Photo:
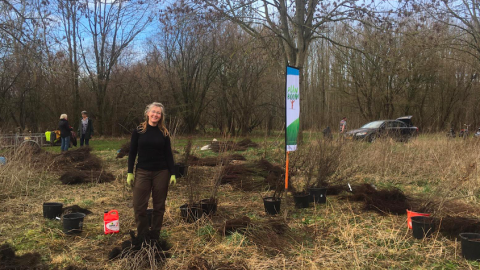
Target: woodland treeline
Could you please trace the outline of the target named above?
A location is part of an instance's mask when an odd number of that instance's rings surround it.
[[[126,0],[1,0],[0,6],[0,133],[14,132],[18,129],[39,132],[56,129],[60,114],[67,113],[71,124],[77,127],[81,110],[87,110],[95,121],[95,129],[99,134],[115,136],[130,132],[142,119],[145,105],[153,101],[165,104],[169,128],[183,134],[217,130],[233,135],[246,135],[255,130],[269,131],[282,129],[284,124],[285,90],[285,68],[286,64],[301,68],[301,122],[303,130],[321,130],[329,125],[335,131],[341,118],[347,116],[349,128],[357,127],[367,121],[413,115],[414,123],[423,131],[442,131],[451,127],[460,128],[463,124],[480,125],[480,87],[478,75],[480,55],[479,3],[475,0],[457,1],[378,1],[267,1],[207,0],[175,1],[171,3],[155,1]]]

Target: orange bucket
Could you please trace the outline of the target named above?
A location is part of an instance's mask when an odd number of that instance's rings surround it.
[[[407,220],[408,228],[411,229],[412,229],[412,222],[411,218],[417,216],[426,216],[426,217],[430,216],[430,214],[424,213],[420,213],[407,210],[406,209],[407,215]]]

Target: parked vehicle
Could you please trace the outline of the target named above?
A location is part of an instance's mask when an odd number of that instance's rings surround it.
[[[384,120],[374,121],[366,124],[360,128],[353,130],[347,132],[345,136],[347,139],[358,140],[365,140],[369,142],[372,142],[379,138],[385,138],[387,137],[392,138],[398,141],[408,141],[412,137],[418,135],[418,128],[413,125],[411,120],[412,116],[406,116],[395,119],[397,120]]]

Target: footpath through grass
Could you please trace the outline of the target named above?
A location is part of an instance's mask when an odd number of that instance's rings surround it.
[[[218,192],[218,212],[213,218],[203,218],[194,223],[186,223],[180,218],[179,207],[188,201],[188,184],[180,177],[177,185],[169,189],[163,235],[172,244],[171,257],[159,268],[164,269],[204,269],[197,266],[206,261],[210,268],[228,265],[230,269],[480,269],[480,263],[466,261],[461,256],[460,244],[437,233],[433,237],[423,240],[414,239],[406,224],[406,216],[364,212],[361,202],[350,202],[338,196],[327,196],[327,203],[306,209],[294,209],[291,193],[282,202],[282,213],[276,217],[266,216],[261,197],[272,193],[264,190],[249,192],[237,190],[229,185],[222,185]],[[29,169],[21,164],[10,172],[0,170],[1,181],[11,180],[14,174],[18,192],[0,198],[0,243],[9,242],[16,248],[19,255],[29,252],[39,252],[43,261],[52,268],[62,268],[72,265],[89,269],[132,269],[135,265],[128,259],[108,261],[108,252],[129,238],[128,231],[135,229],[131,190],[125,186],[127,159],[115,159],[117,151],[129,138],[104,139],[95,137],[91,142],[94,154],[98,155],[116,177],[116,181],[110,183],[63,186],[55,175],[46,170]],[[398,187],[408,195],[441,196],[480,207],[480,184],[477,166],[480,162],[480,143],[473,140],[448,140],[442,136],[421,136],[407,144],[390,141],[379,141],[372,144],[360,142],[344,142],[340,149],[340,163],[327,180],[331,183],[371,183],[379,187]],[[42,203],[48,201],[62,202],[65,206],[76,204],[94,212],[85,218],[84,232],[78,236],[63,235],[61,222],[46,220],[42,217]],[[273,163],[283,163],[283,137],[259,137],[251,138],[261,147],[240,152],[249,161],[265,158]],[[224,236],[216,230],[227,220],[248,215],[253,224],[246,233],[236,233]],[[202,175],[196,189],[200,198],[209,198],[212,188],[212,181],[219,168],[199,167],[192,171]],[[119,210],[121,234],[103,235],[103,210]],[[194,137],[193,155],[200,157],[217,156],[211,151],[199,151],[211,138]],[[317,133],[312,133],[304,149],[297,156],[312,156]],[[301,186],[309,172],[300,166],[291,180],[294,185]],[[181,160],[187,137],[175,139],[176,161]],[[286,222],[287,230],[280,232],[270,231],[269,223]],[[59,147],[48,147],[46,151],[59,152]]]

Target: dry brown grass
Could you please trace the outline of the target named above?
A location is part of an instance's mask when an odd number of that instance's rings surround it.
[[[346,150],[342,152],[342,169],[337,172],[337,179],[345,179],[361,181],[365,180],[382,183],[386,183],[394,185],[427,187],[435,191],[436,196],[449,198],[456,197],[464,197],[476,201],[475,195],[480,189],[479,173],[476,166],[480,161],[480,140],[471,139],[466,141],[460,140],[448,140],[441,135],[435,136],[421,137],[405,144],[387,140],[379,143],[367,144],[357,144],[353,142],[347,142]]]
[[[48,175],[42,169],[39,171],[38,165],[41,161],[49,156],[49,155],[43,152],[38,154],[33,155],[27,148],[22,151],[15,152],[9,151],[4,154],[7,159],[6,165],[0,165],[0,199],[5,199],[10,197],[27,196],[36,190],[39,189],[47,183]]]
[[[92,269],[193,269],[205,266],[209,269],[427,269],[435,268],[454,269],[479,269],[479,264],[462,260],[459,243],[438,233],[422,241],[414,239],[406,225],[406,215],[380,215],[374,212],[365,212],[363,203],[344,200],[337,196],[329,196],[326,204],[303,210],[294,209],[291,197],[283,198],[282,214],[275,218],[270,218],[264,212],[262,198],[266,191],[245,192],[235,189],[230,185],[220,186],[217,195],[219,203],[217,214],[211,218],[203,218],[192,224],[181,221],[178,207],[188,201],[188,188],[181,179],[169,192],[164,224],[164,235],[173,246],[170,250],[171,256],[162,266],[153,260],[148,250],[140,255],[112,261],[107,261],[108,253],[129,237],[128,230],[135,228],[131,204],[132,194],[123,183],[126,176],[126,159],[115,159],[116,151],[96,152],[119,180],[109,183],[91,183],[79,186],[65,186],[48,174],[28,169],[22,162],[0,167],[0,178],[3,197],[0,203],[0,244],[7,241],[17,248],[19,255],[29,252],[39,252],[45,261],[55,267],[65,267],[72,264]],[[436,200],[435,209],[439,217],[455,211],[457,215],[479,218],[480,183],[477,165],[480,161],[480,144],[473,140],[447,140],[442,136],[428,136],[418,138],[406,144],[387,141],[378,141],[374,143],[345,142],[339,155],[340,164],[326,181],[331,184],[354,184],[371,183],[380,188],[398,187],[407,195]],[[59,201],[66,205],[77,204],[94,212],[86,217],[84,231],[80,236],[64,236],[59,222],[43,220],[42,203],[46,201]],[[198,198],[210,198],[213,180],[219,168],[198,167],[194,171],[201,175]],[[120,214],[121,234],[103,236],[103,210],[117,209]],[[248,216],[252,222],[245,232],[237,232],[224,236],[215,229],[227,220]],[[291,181],[305,181],[306,172],[300,168]],[[253,161],[263,150],[259,149],[244,156]],[[277,161],[282,159],[282,152],[270,151],[279,155],[266,157]]]

